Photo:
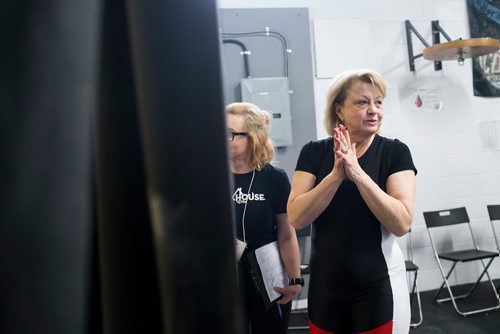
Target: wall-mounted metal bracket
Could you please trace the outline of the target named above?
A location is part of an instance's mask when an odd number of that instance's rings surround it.
[[[415,71],[415,59],[422,57],[422,53],[415,55],[413,51],[412,37],[411,33],[413,32],[425,47],[429,47],[429,45],[426,40],[425,40],[411,23],[409,20],[405,20],[407,42],[409,61],[410,71]],[[439,20],[431,21],[432,35],[433,44],[440,44],[440,34],[442,34],[448,41],[452,40],[450,38],[439,24]],[[434,61],[434,70],[441,70],[442,66],[441,61]]]
[[[429,45],[416,29],[411,23],[408,19],[405,22],[406,30],[407,46],[408,50],[409,62],[410,71],[415,71],[415,59],[416,59],[423,56],[422,52],[421,54],[414,55],[413,48],[412,37],[411,33],[413,32],[418,38],[425,47],[428,47]]]
[[[438,20],[433,20],[435,21],[431,21],[433,46],[434,45],[440,43],[440,34],[441,34],[448,40],[446,41],[451,41],[451,39],[446,33],[440,25]],[[440,61],[434,61],[434,69],[437,70],[442,70],[442,62]]]
[[[485,37],[481,38],[463,39],[462,38],[452,41],[440,25],[438,20],[431,21],[432,35],[433,46],[429,46],[425,39],[421,36],[409,20],[405,20],[410,71],[415,71],[415,66],[414,62],[416,58],[422,57],[428,60],[434,61],[434,70],[442,70],[442,61],[449,60],[456,60],[460,66],[463,65],[466,58],[474,58],[500,51],[500,39]],[[422,53],[414,56],[412,40],[412,32],[416,35],[425,47]],[[440,34],[446,38],[447,42],[440,43]]]

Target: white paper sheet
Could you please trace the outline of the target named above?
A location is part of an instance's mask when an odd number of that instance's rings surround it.
[[[260,267],[267,293],[271,301],[277,299],[281,295],[272,288],[275,287],[285,287],[287,284],[287,277],[286,272],[282,263],[277,242],[274,242],[266,245],[255,250],[255,255]]]

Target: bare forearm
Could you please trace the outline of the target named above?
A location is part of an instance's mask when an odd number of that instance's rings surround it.
[[[301,229],[311,224],[327,207],[330,203],[342,182],[342,179],[336,177],[332,174],[329,174],[315,187],[309,191],[293,198],[291,198],[288,204],[288,218],[291,225],[296,229]]]
[[[295,278],[300,277],[300,255],[298,243],[295,236],[290,238],[284,238],[283,240],[279,240],[279,245],[281,257],[285,268],[289,278]]]
[[[410,229],[413,217],[413,204],[405,204],[405,202],[393,197],[384,191],[365,173],[362,171],[356,174],[353,180],[366,204],[374,215],[387,230],[397,236],[401,236],[407,233]]]
[[[298,243],[295,231],[288,222],[287,215],[288,214],[285,213],[277,215],[277,223],[278,241],[281,257],[289,279],[300,277],[300,255]],[[277,286],[273,288],[279,292],[282,296],[278,303],[285,304],[295,297],[301,290],[301,286],[297,285],[286,285],[282,287]]]

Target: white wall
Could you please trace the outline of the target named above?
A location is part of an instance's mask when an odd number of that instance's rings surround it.
[[[480,120],[500,120],[500,98],[481,98],[473,96],[471,60],[466,60],[464,66],[460,66],[454,61],[443,62],[443,71],[434,71],[433,63],[422,58],[415,59],[416,72],[409,71],[405,26],[404,21],[409,19],[424,38],[431,44],[431,21],[436,19],[451,38],[469,38],[467,13],[465,0],[381,0],[377,1],[355,0],[282,0],[278,1],[262,0],[218,0],[221,8],[254,8],[307,7],[310,15],[313,59],[322,58],[315,53],[315,40],[314,23],[319,19],[335,20],[354,19],[361,23],[358,28],[354,26],[341,32],[345,36],[353,35],[352,39],[341,38],[338,31],[332,31],[332,46],[338,40],[344,42],[336,47],[332,64],[350,64],[351,68],[369,67],[379,71],[385,78],[389,86],[388,96],[385,101],[385,117],[381,135],[399,139],[408,144],[418,170],[417,183],[416,208],[412,234],[414,250],[414,260],[420,266],[419,283],[422,290],[437,289],[441,283],[441,279],[424,223],[422,212],[463,206],[467,208],[475,232],[480,236],[481,246],[493,249],[494,243],[486,209],[486,204],[500,204],[500,150],[487,150],[481,148],[478,126]],[[443,102],[441,111],[435,112],[415,111],[414,90],[423,87],[437,88]],[[325,137],[326,133],[322,124],[325,93],[331,79],[320,79],[315,76],[315,112],[319,139]],[[439,236],[438,245],[439,249],[457,249],[464,245],[465,235],[458,230],[451,234]],[[453,280],[458,283],[472,282],[480,267],[472,264],[459,265],[459,278],[455,276]],[[492,266],[493,278],[500,278],[500,260],[496,259]],[[415,54],[422,53],[423,47],[413,35]],[[406,237],[400,239],[403,250],[407,250]],[[364,57],[352,54],[352,50],[364,53]],[[337,68],[339,72],[348,68]]]

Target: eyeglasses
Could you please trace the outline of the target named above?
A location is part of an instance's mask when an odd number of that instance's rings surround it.
[[[227,134],[228,141],[233,141],[235,136],[246,136],[249,134],[246,132],[240,132],[228,131]]]

